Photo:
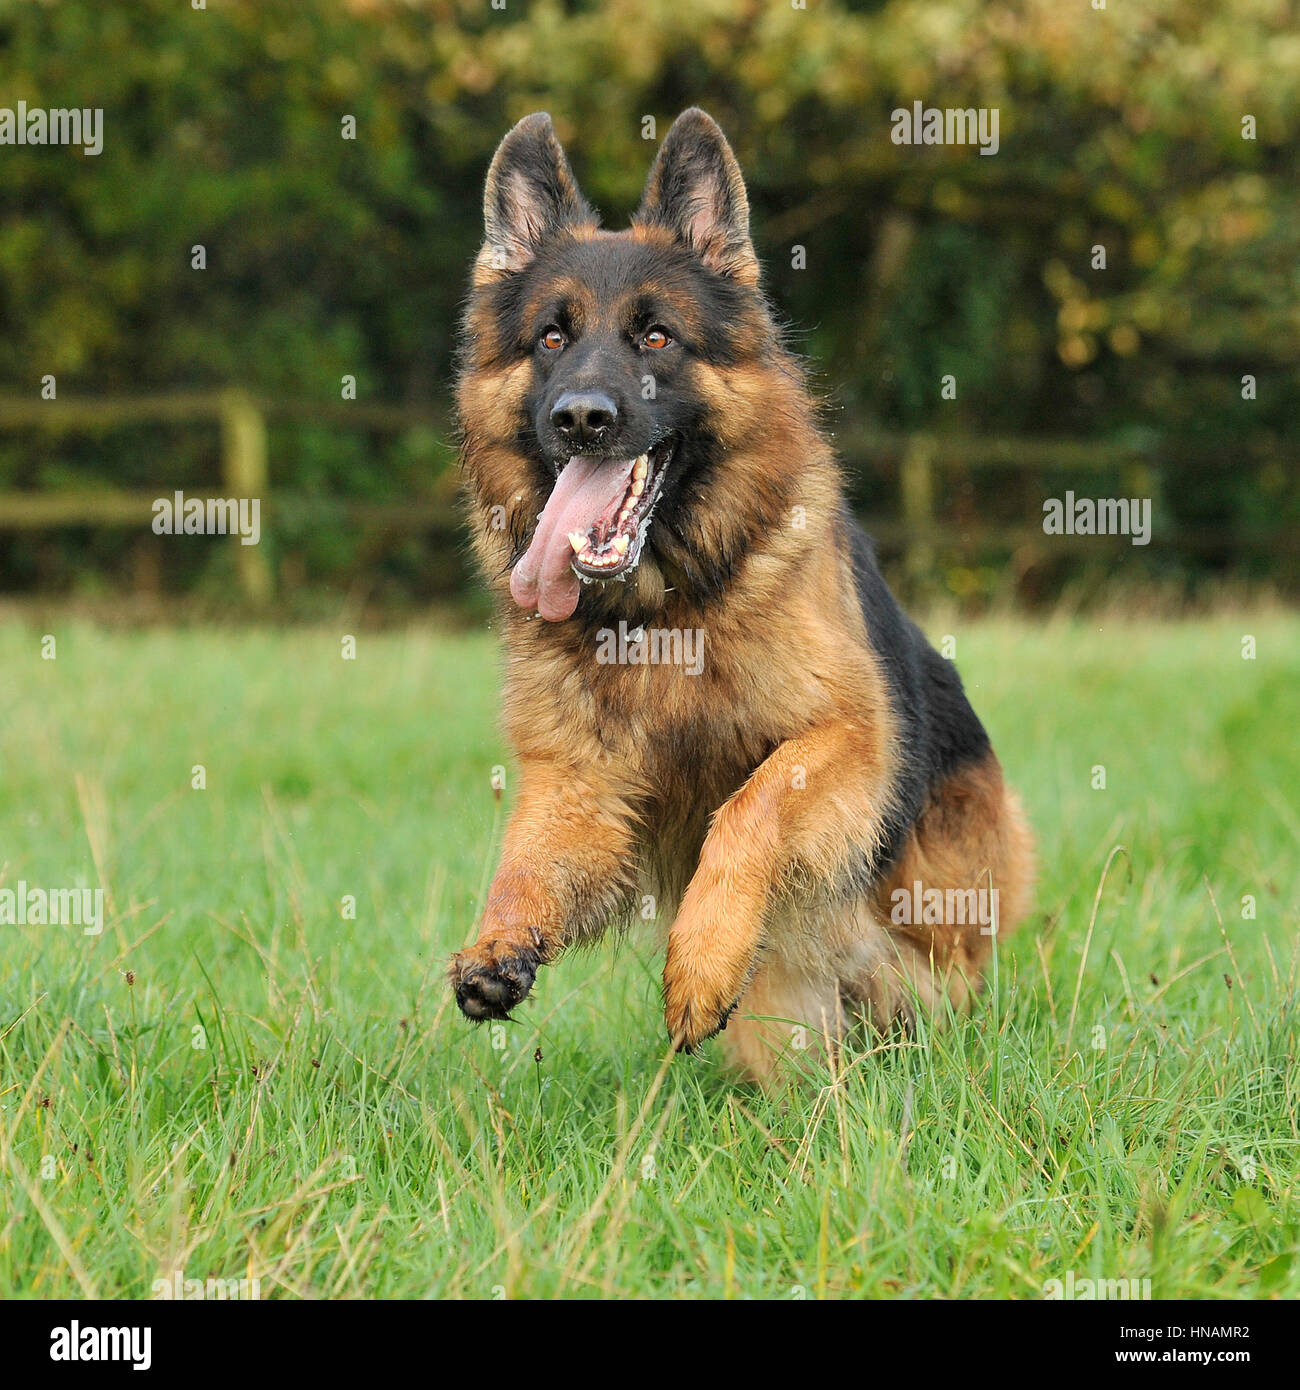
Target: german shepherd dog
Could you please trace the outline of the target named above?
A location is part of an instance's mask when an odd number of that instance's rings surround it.
[[[668,929],[663,1004],[671,1043],[688,1052],[721,1031],[731,1062],[764,1081],[799,1032],[831,1048],[857,1018],[884,1031],[949,998],[960,1007],[978,985],[993,937],[1024,915],[1033,871],[1030,832],[956,672],[901,611],[880,575],[872,543],[855,522],[803,376],[761,291],[742,174],[722,131],[704,111],[688,109],[664,137],[630,228],[607,232],[580,192],[547,114],[529,115],[506,135],[489,169],[485,195],[486,238],[473,270],[457,396],[474,546],[499,609],[506,650],[505,729],[521,766],[518,793],[477,942],[455,955],[448,972],[460,1009],[470,1020],[503,1019],[530,991],[539,967],[653,906]],[[995,890],[996,920],[969,910],[979,890]],[[683,637],[703,637],[702,661],[676,661]]]

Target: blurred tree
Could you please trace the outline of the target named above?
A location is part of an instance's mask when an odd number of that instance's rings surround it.
[[[1300,354],[1300,43],[1290,0],[1149,0],[1100,8],[1051,0],[808,0],[806,9],[783,0],[511,0],[499,11],[482,0],[211,0],[202,11],[175,0],[0,2],[0,89],[13,104],[104,108],[104,152],[0,145],[0,386],[33,395],[48,371],[68,394],[241,383],[263,395],[335,400],[348,373],[364,398],[448,404],[458,306],[479,232],[480,182],[494,146],[513,119],[549,108],[588,193],[616,226],[635,205],[657,139],[681,106],[706,105],[731,136],[750,182],[755,229],[771,288],[846,430],[855,425],[1143,440],[1157,458],[1204,460],[1162,503],[1173,515],[1213,528],[1300,516],[1293,462]],[[94,475],[122,484],[185,486],[211,474],[212,439],[167,432],[70,443],[52,459],[33,437],[0,435],[0,488],[53,486]],[[396,499],[420,491],[448,452],[315,427],[277,433],[275,479],[318,493]],[[890,112],[917,103],[998,111],[1000,149],[894,144]],[[88,555],[82,543],[21,540],[0,563],[0,585],[66,582]],[[346,576],[360,555],[341,535],[310,547],[309,577]],[[392,578],[418,587],[419,564],[407,546]],[[956,401],[940,399],[942,375],[957,377]]]

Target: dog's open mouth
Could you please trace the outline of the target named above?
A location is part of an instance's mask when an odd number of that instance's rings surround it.
[[[631,473],[624,491],[586,531],[576,530],[568,534],[567,539],[573,551],[572,567],[584,578],[608,578],[625,576],[634,569],[639,560],[649,520],[661,488],[670,447],[666,440],[632,460]]]
[[[510,589],[516,602],[552,622],[570,618],[577,605],[581,582],[626,578],[640,561],[647,530],[673,451],[672,441],[666,438],[633,459],[615,459],[576,455],[561,470],[528,549],[513,568]]]

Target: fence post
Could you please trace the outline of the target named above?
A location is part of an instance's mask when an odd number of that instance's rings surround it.
[[[256,401],[244,389],[232,388],[222,393],[221,408],[223,481],[228,497],[259,499],[261,532],[258,545],[244,545],[238,533],[234,535],[236,573],[245,598],[259,607],[270,601],[274,586],[271,568],[262,549],[267,533],[268,472],[265,419]]]
[[[934,567],[934,490],[933,479],[934,441],[926,435],[911,436],[904,454],[900,472],[901,506],[906,527],[905,566],[909,579],[919,585],[932,580]]]

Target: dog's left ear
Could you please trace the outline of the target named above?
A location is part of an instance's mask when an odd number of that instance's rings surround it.
[[[750,236],[748,199],[739,165],[722,131],[706,112],[692,107],[681,114],[665,136],[649,176],[642,202],[633,222],[667,227],[714,271],[750,285],[758,283],[759,267]]]

